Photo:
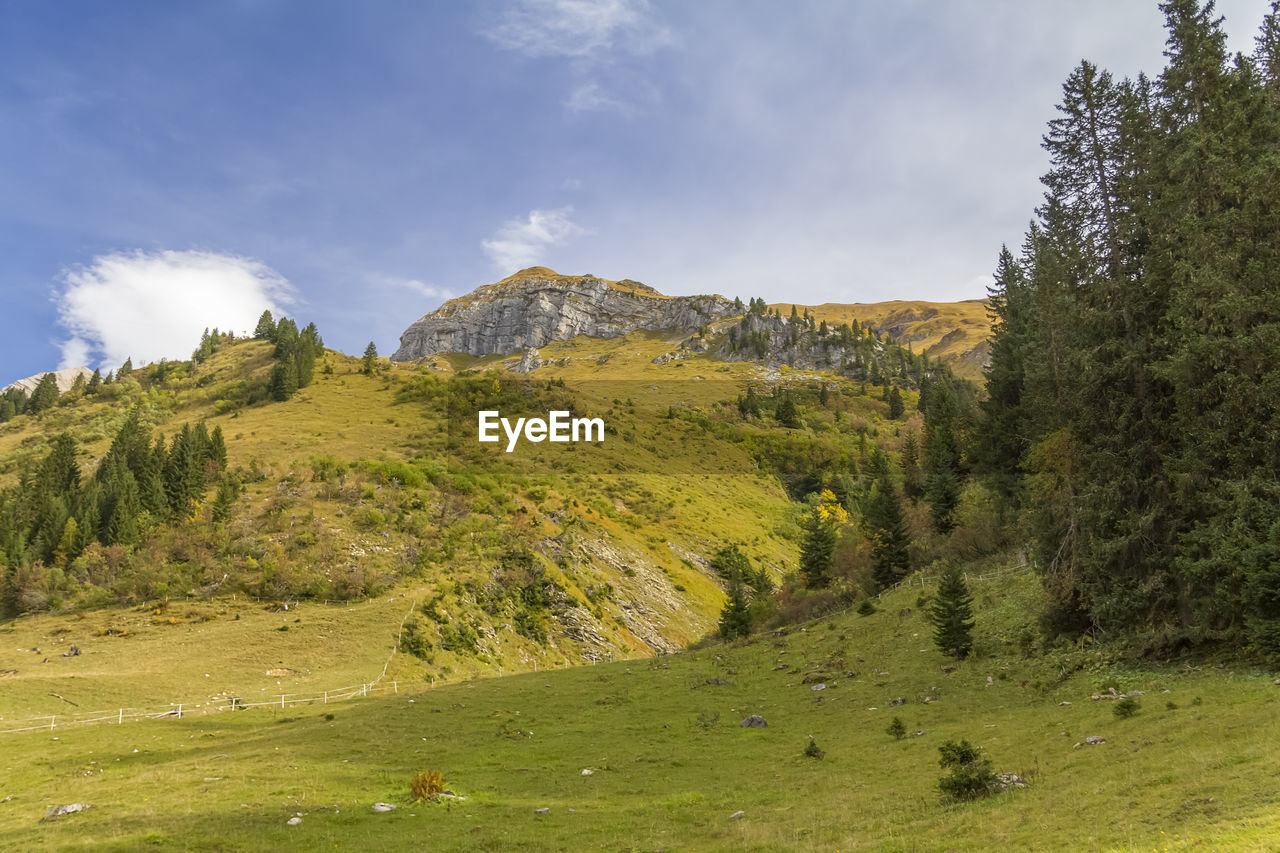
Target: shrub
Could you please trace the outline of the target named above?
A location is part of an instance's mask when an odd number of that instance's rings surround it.
[[[858,614],[864,616],[868,616],[877,612],[877,609],[874,604],[870,599],[864,599],[858,607],[857,610]]]
[[[811,736],[807,745],[803,752],[806,757],[817,759],[822,759],[825,755],[825,750],[818,746],[812,736]]]
[[[949,741],[938,747],[941,755],[939,762],[941,768],[950,769],[950,774],[939,779],[939,787],[945,801],[970,801],[996,793],[1000,790],[999,779],[992,770],[990,760],[982,757],[980,748],[974,747],[965,740]]]
[[[898,740],[905,738],[906,733],[906,726],[900,718],[895,716],[887,728],[886,733]]]
[[[1113,707],[1113,712],[1115,716],[1121,719],[1126,719],[1135,715],[1140,708],[1140,704],[1133,696],[1128,696],[1116,701]]]
[[[429,801],[435,801],[445,789],[444,779],[442,773],[428,769],[419,772],[412,777],[410,784],[411,798],[412,802]]]
[[[401,636],[400,644],[401,650],[421,659],[429,660],[431,656],[431,645],[423,626],[419,620],[415,618],[405,623]]]
[[[360,510],[354,514],[353,519],[357,527],[365,531],[375,531],[386,525],[386,516],[381,510],[372,507],[368,507]]]

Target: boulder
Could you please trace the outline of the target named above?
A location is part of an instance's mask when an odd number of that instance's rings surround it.
[[[740,727],[759,728],[763,728],[768,726],[767,721],[762,716],[753,714],[746,717],[740,723]]]
[[[52,807],[41,820],[44,821],[50,820],[59,817],[83,811],[92,807],[91,804],[83,803],[72,803]]]

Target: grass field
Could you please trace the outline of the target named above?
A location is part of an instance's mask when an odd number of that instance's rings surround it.
[[[1019,648],[1039,586],[1028,572],[974,585],[979,624],[977,657],[956,664],[933,650],[917,599],[919,587],[887,594],[874,615],[843,614],[738,644],[661,657],[463,682],[341,703],[3,736],[0,830],[9,849],[179,849],[698,850],[1269,850],[1280,836],[1280,736],[1274,727],[1280,694],[1272,675],[1188,664],[1137,668],[1110,661],[1107,649],[1071,647],[1025,658]],[[937,793],[939,744],[956,737],[981,745],[998,770],[1020,773],[1030,786],[970,804],[943,805]],[[458,800],[413,804],[408,800],[410,776],[424,768],[440,769]],[[1121,720],[1092,693],[1143,690],[1137,715]],[[89,802],[91,810],[40,823],[50,805]],[[892,716],[900,716],[911,734],[897,741],[884,731]],[[766,717],[767,729],[739,728],[738,721],[752,712]],[[810,737],[827,753],[820,761],[802,755]],[[1106,737],[1105,745],[1075,747],[1091,734]],[[370,810],[379,800],[399,805],[388,815]]]

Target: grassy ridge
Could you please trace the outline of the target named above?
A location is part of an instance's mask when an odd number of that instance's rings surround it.
[[[977,585],[978,658],[957,665],[932,650],[913,588],[890,593],[873,616],[841,615],[749,642],[667,657],[476,681],[336,705],[71,730],[5,736],[5,794],[17,794],[0,808],[0,833],[19,849],[134,849],[149,844],[198,850],[351,847],[460,850],[658,849],[737,850],[1172,850],[1199,844],[1215,850],[1265,850],[1280,832],[1274,770],[1280,749],[1272,724],[1280,693],[1268,677],[1208,667],[1129,668],[1109,661],[1106,649],[1061,649],[1025,658],[1018,645],[1039,587],[1031,573]],[[1000,769],[1027,776],[1031,786],[969,805],[943,805],[937,797],[937,745],[952,737],[980,744]],[[462,801],[412,805],[407,800],[409,775],[426,767],[440,769]],[[1123,721],[1090,694],[1111,686],[1145,692],[1138,715]],[[89,801],[94,809],[47,823],[38,822],[50,804]],[[894,714],[922,736],[896,741],[883,731]],[[768,729],[742,729],[736,723],[750,712],[766,716]],[[821,761],[801,755],[810,735],[827,753]],[[376,800],[400,804],[391,815],[370,812]],[[1073,747],[1087,735],[1105,736],[1106,745]]]

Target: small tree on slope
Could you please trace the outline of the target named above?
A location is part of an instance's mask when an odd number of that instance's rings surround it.
[[[929,613],[934,629],[935,643],[944,654],[962,659],[968,656],[973,649],[972,630],[974,623],[971,597],[960,569],[956,566],[950,566],[944,572],[939,581],[938,595]]]

